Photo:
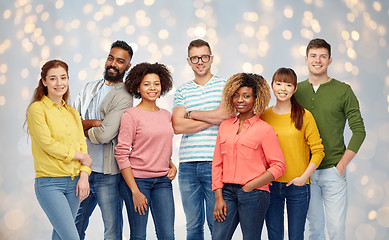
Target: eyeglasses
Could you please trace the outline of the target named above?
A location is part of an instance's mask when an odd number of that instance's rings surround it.
[[[198,62],[199,64],[200,58],[202,62],[205,63],[209,62],[211,58],[211,55],[204,55],[200,57],[195,56],[193,57],[189,57],[189,59],[192,64],[197,64]]]

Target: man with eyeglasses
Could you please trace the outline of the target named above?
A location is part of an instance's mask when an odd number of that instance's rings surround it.
[[[211,234],[213,225],[213,214],[215,199],[214,193],[212,190],[212,163],[213,155],[219,124],[224,120],[231,117],[224,109],[221,102],[222,98],[222,91],[225,84],[226,80],[212,74],[211,69],[213,58],[209,44],[205,40],[198,39],[192,41],[188,47],[188,56],[187,60],[195,75],[194,79],[182,85],[175,93],[172,121],[175,134],[183,134],[181,140],[179,156],[179,173],[178,178],[183,206],[186,217],[186,222],[187,240],[193,239],[198,240],[204,239],[204,223],[206,218]]]

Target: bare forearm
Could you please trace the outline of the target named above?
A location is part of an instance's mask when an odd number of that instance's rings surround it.
[[[251,191],[255,189],[263,186],[271,182],[275,179],[273,175],[273,174],[268,171],[266,171],[266,172],[254,179],[250,181],[244,185],[245,190]]]
[[[191,111],[189,114],[189,118],[202,121],[205,122],[215,125],[218,125],[223,121],[232,117],[232,115],[227,113],[227,112],[222,109],[218,108],[218,109],[206,111]]]
[[[355,157],[356,153],[348,149],[347,148],[341,159],[338,163],[336,167],[341,176],[344,176],[344,173],[347,166],[354,157]]]
[[[82,120],[83,130],[88,130],[93,127],[97,127],[101,126],[102,121],[100,120],[95,119],[92,119],[88,120]]]
[[[179,121],[174,121],[173,119],[173,127],[175,134],[190,134],[198,132],[207,128],[212,127],[210,126],[214,125],[206,122],[190,119],[183,119]]]
[[[186,118],[186,111],[184,107],[180,106],[181,107],[178,107],[173,110],[172,121],[173,127],[175,134],[190,134],[198,132],[214,125],[206,122]]]
[[[132,170],[130,167],[121,170],[121,173],[125,181],[130,189],[132,193],[140,191],[135,181]]]
[[[215,192],[215,199],[223,199],[222,190],[222,188],[218,188],[220,189],[217,189],[213,192]]]
[[[304,180],[305,183],[308,179],[317,168],[318,166],[314,163],[310,162],[308,166],[304,172],[300,177]]]

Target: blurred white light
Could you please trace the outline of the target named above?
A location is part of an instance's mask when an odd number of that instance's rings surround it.
[[[90,14],[93,10],[93,5],[89,3],[87,4],[85,4],[83,8],[83,13],[86,14]]]
[[[162,53],[167,56],[171,56],[173,54],[174,50],[172,46],[171,45],[167,45],[162,48]]]
[[[292,7],[288,5],[288,6],[285,7],[283,13],[286,18],[292,18],[293,16],[293,9]]]
[[[194,31],[194,35],[201,38],[202,37],[204,37],[206,33],[206,31],[204,27],[199,26],[195,28]]]
[[[253,68],[253,72],[258,74],[262,74],[264,69],[262,65],[260,64],[255,64]]]
[[[79,71],[78,75],[78,79],[82,81],[85,81],[87,78],[87,72],[84,70],[80,70],[82,71]]]
[[[382,9],[381,3],[377,1],[374,1],[373,3],[373,7],[375,11],[380,12]]]
[[[1,106],[5,105],[6,101],[6,100],[4,96],[0,96],[0,106]]]
[[[255,31],[253,27],[251,26],[246,26],[244,30],[244,35],[247,37],[253,37],[255,33]]]
[[[63,43],[63,39],[64,39],[62,35],[59,35],[54,37],[54,42],[53,40],[54,45],[58,45],[57,46],[62,44]]]
[[[116,0],[116,4],[117,6],[121,6],[125,5],[126,1],[127,0]]]
[[[144,4],[147,6],[150,6],[154,4],[154,0],[144,0]]]
[[[11,16],[11,11],[8,9],[4,11],[3,14],[3,18],[5,19],[9,19]]]
[[[135,31],[135,27],[133,25],[129,25],[125,28],[125,32],[129,35],[133,34]]]
[[[28,99],[30,95],[30,91],[27,87],[23,87],[21,91],[21,95],[23,100],[28,100]],[[28,149],[28,152],[30,152],[30,149]]]
[[[63,0],[57,0],[55,3],[55,7],[58,9],[62,8],[64,4]]]
[[[21,77],[25,79],[29,76],[29,69],[23,68],[25,69],[22,69],[21,73]]]
[[[292,37],[292,32],[289,30],[284,30],[282,33],[283,38],[287,40],[290,40]]]
[[[25,223],[26,218],[24,212],[19,209],[12,209],[8,211],[7,211],[5,215],[4,216],[4,223],[8,229],[12,230],[16,230],[22,228]]]
[[[158,35],[160,39],[167,39],[169,36],[169,32],[165,29],[163,29],[159,31]]]
[[[76,53],[73,58],[74,62],[76,63],[80,63],[82,59],[82,54],[80,53]]]
[[[251,63],[247,62],[246,62],[242,64],[242,71],[245,72],[252,72],[252,70],[253,68]]]
[[[149,42],[149,37],[145,36],[141,36],[139,37],[138,38],[138,43],[140,46],[144,46],[148,44]]]
[[[6,76],[4,75],[0,75],[0,85],[4,85],[6,82]]]

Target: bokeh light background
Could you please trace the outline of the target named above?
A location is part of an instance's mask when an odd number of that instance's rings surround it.
[[[118,39],[127,41],[135,51],[132,64],[157,61],[168,65],[174,77],[174,89],[165,97],[159,100],[159,105],[171,111],[174,91],[177,87],[194,77],[186,61],[188,43],[195,38],[202,38],[210,42],[214,57],[213,72],[227,78],[237,72],[253,72],[261,74],[269,81],[276,69],[282,66],[291,67],[296,70],[300,81],[306,79],[308,72],[304,61],[305,47],[309,40],[316,37],[326,38],[333,48],[333,62],[329,69],[329,75],[350,84],[359,99],[367,133],[367,137],[358,154],[348,167],[349,207],[347,222],[347,239],[389,239],[389,150],[389,45],[389,1],[349,0],[336,1],[314,0],[241,0],[196,0],[192,1],[168,0],[93,0],[88,1],[40,0],[7,0],[0,3],[0,208],[0,239],[50,239],[51,226],[36,200],[33,188],[34,179],[33,162],[30,145],[23,127],[26,110],[38,81],[42,64],[49,59],[60,58],[70,65],[70,81],[71,99],[74,99],[86,82],[101,78],[104,70],[104,63],[112,42]],[[176,208],[176,239],[185,239],[185,220],[176,179],[174,189]],[[87,239],[103,239],[103,226],[99,210],[92,217]],[[178,149],[180,136],[175,136],[173,161],[178,164]],[[154,240],[153,224],[149,223],[148,238]],[[124,223],[124,236],[128,239],[128,222]],[[241,239],[240,230],[233,239]],[[350,131],[346,129],[346,138],[349,139]],[[267,237],[265,228],[262,236]]]

